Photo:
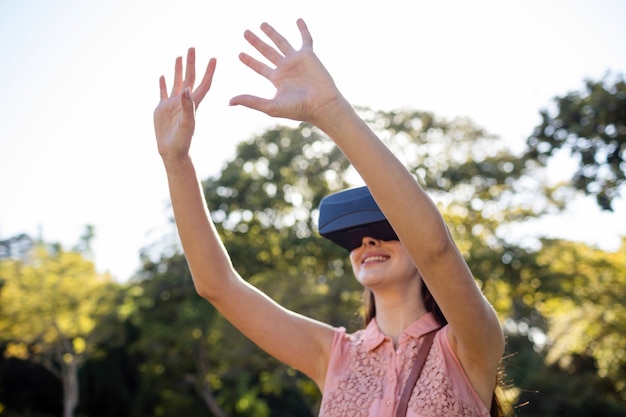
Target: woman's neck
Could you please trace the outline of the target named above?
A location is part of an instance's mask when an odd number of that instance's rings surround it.
[[[398,340],[403,331],[415,321],[427,313],[420,292],[416,293],[412,292],[396,293],[395,295],[389,294],[383,295],[374,293],[376,305],[376,321],[381,331],[393,340],[394,346],[397,346]]]

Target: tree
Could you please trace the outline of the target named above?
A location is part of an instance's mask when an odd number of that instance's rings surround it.
[[[40,242],[24,260],[6,259],[0,262],[0,334],[6,345],[5,356],[28,360],[42,365],[60,380],[63,390],[63,417],[72,417],[79,400],[78,370],[92,351],[98,336],[94,331],[98,318],[111,308],[110,297],[113,293],[111,289],[114,285],[110,276],[97,273],[92,261],[86,260],[80,252],[63,250],[59,245],[46,245]]]
[[[25,234],[19,234],[21,235],[14,236],[8,239],[0,241],[0,260],[9,259],[9,258],[16,259],[23,259],[26,255],[32,249],[33,245],[33,241],[31,237]]]
[[[319,237],[317,233],[317,208],[323,196],[349,186],[349,163],[327,138],[305,123],[296,128],[278,127],[239,145],[236,158],[226,166],[219,177],[204,182],[205,194],[215,222],[234,263],[241,275],[272,295],[278,302],[304,314],[339,325],[354,326],[345,321],[346,316],[354,315],[359,304],[359,296],[354,297],[354,291],[359,291],[358,284],[346,278],[350,270],[345,251]],[[327,297],[339,297],[336,301]]]
[[[268,357],[233,328],[216,310],[196,294],[183,253],[166,250],[156,261],[144,256],[144,268],[127,286],[112,285],[109,277],[96,274],[88,258],[92,231],[88,228],[75,250],[67,252],[57,245],[40,246],[26,257],[13,256],[24,252],[5,249],[0,265],[0,351],[12,356],[0,361],[0,400],[19,391],[4,384],[15,370],[29,367],[21,381],[40,380],[43,367],[30,364],[49,362],[58,369],[74,357],[81,368],[81,405],[76,413],[94,417],[107,414],[104,407],[94,410],[104,400],[123,399],[108,414],[133,417],[172,415],[255,416],[316,415],[320,397],[317,387],[306,377]],[[565,201],[556,197],[555,190],[545,186],[533,160],[509,152],[500,141],[466,119],[444,120],[424,111],[402,110],[381,112],[360,108],[360,112],[434,198],[478,282],[499,313],[508,335],[508,351],[512,356],[505,361],[512,384],[511,393],[531,405],[520,409],[520,416],[591,415],[623,415],[624,347],[624,250],[608,253],[573,242],[544,240],[541,247],[525,247],[507,237],[507,226],[565,207]],[[360,326],[361,289],[353,276],[346,252],[317,235],[317,208],[323,195],[360,183],[346,159],[323,134],[305,123],[294,128],[278,126],[239,144],[236,155],[218,175],[203,182],[208,207],[236,267],[245,278],[290,309],[352,331]],[[54,356],[54,348],[69,340],[73,350],[67,356]],[[59,397],[60,387],[52,386],[46,399]]]
[[[612,80],[607,76],[599,81],[587,80],[582,91],[568,93],[564,96],[554,98],[556,109],[552,112],[544,109],[541,113],[542,122],[534,129],[534,133],[528,139],[528,149],[525,158],[533,159],[545,164],[559,149],[567,150],[578,159],[578,167],[571,180],[572,186],[588,195],[595,196],[597,203],[602,209],[612,211],[612,202],[620,195],[619,188],[625,182],[626,170],[626,83],[621,75]]]
[[[624,382],[624,350],[626,345],[625,310],[626,295],[623,291],[626,261],[624,247],[615,252],[606,252],[582,243],[548,239],[542,239],[540,248],[530,251],[512,247],[507,249],[505,264],[509,266],[507,273],[513,284],[510,299],[513,308],[505,321],[509,357],[505,363],[521,404],[529,403],[520,408],[519,415],[532,417],[545,416],[582,416],[593,415],[624,416],[626,392]]]
[[[552,364],[557,363],[563,369],[571,373],[576,372],[577,358],[590,358],[595,365],[598,375],[613,383],[615,392],[619,394],[622,400],[626,400],[626,239],[620,249],[611,254],[592,247],[572,242],[545,240],[542,250],[537,259],[542,268],[542,273],[534,278],[543,289],[541,298],[536,300],[536,307],[549,321],[547,362]]]
[[[328,192],[328,179],[338,189],[348,185],[335,176],[347,167],[345,159],[330,158],[325,154],[333,148],[321,143],[322,138],[305,125],[298,129],[278,128],[239,146],[238,156],[225,167],[219,179],[205,181],[207,199],[233,261],[242,275],[289,308],[342,324],[346,316],[354,318],[361,292],[352,280],[334,279],[336,274],[343,274],[343,262],[333,261],[330,273],[323,259],[342,257],[340,250],[313,235],[314,220],[311,200],[318,200]],[[142,336],[134,348],[144,352],[143,377],[150,382],[150,391],[154,396],[150,411],[168,414],[190,409],[199,398],[213,415],[308,415],[307,401],[312,409],[320,396],[312,382],[264,354],[238,332],[204,300],[197,296],[184,258],[180,253],[152,262],[147,262],[133,287],[141,289],[135,303],[140,307],[130,318],[138,323]],[[350,290],[333,292],[345,302],[334,302],[322,297],[330,288],[347,284]],[[260,172],[273,180],[264,182]],[[354,299],[353,304],[346,303],[345,297]],[[303,148],[310,155],[302,157]],[[352,306],[350,313],[344,314]]]
[[[333,324],[356,329],[362,289],[351,277],[351,269],[345,252],[317,236],[316,209],[322,196],[355,184],[359,181],[345,158],[329,140],[306,123],[295,128],[277,127],[240,144],[235,159],[227,164],[220,175],[204,182],[205,193],[214,220],[235,265],[242,275],[286,307]],[[520,220],[537,214],[556,202],[547,191],[544,207],[536,204],[539,199],[533,194],[531,204],[519,196],[523,190],[514,180],[523,174],[524,163],[502,147],[500,142],[466,119],[444,120],[424,112],[401,111],[384,113],[361,109],[368,120],[417,177],[435,194],[448,219],[462,221],[455,225],[454,233],[461,236],[466,251],[471,248],[472,233],[482,238],[481,243],[497,246],[500,240],[496,235],[498,224]],[[262,367],[248,366],[249,376],[241,380],[260,381],[258,375],[265,375],[265,381],[280,381],[279,374],[286,372],[279,366],[269,367],[266,359]],[[320,393],[305,377],[298,382],[310,400],[312,415]],[[497,277],[485,276],[485,283],[496,288]],[[225,378],[213,367],[212,376],[223,382]]]
[[[128,318],[132,325],[139,330],[139,336],[130,349],[141,357],[139,367],[143,389],[140,395],[140,405],[141,415],[164,415],[183,414],[189,416],[206,415],[206,407],[214,417],[226,416],[214,394],[215,389],[209,371],[221,367],[213,352],[223,352],[224,346],[219,341],[221,337],[221,328],[216,311],[196,294],[185,259],[182,255],[177,254],[154,262],[146,260],[137,281],[130,284],[127,293],[130,300],[126,303],[134,306]]]
[[[537,275],[542,273],[544,252],[521,247],[519,243],[508,239],[506,226],[564,208],[566,203],[552,188],[546,186],[534,165],[508,151],[497,138],[490,135],[467,119],[444,120],[425,112],[400,111],[382,112],[361,109],[369,123],[435,199],[449,224],[459,246],[481,286],[503,318],[508,318],[519,327],[530,344],[520,345],[524,352],[513,352],[528,358],[528,363],[541,364],[545,358],[535,351],[553,323],[550,312],[542,310],[540,302],[550,296],[556,300],[565,295],[559,291],[561,282],[553,277],[544,281],[539,292]],[[204,182],[209,207],[219,207],[213,215],[237,266],[247,272],[250,280],[289,307],[333,324],[333,312],[320,309],[320,305],[348,304],[354,309],[358,309],[358,288],[344,285],[351,269],[345,261],[345,253],[335,252],[316,236],[315,209],[320,198],[329,192],[354,184],[355,176],[340,154],[332,155],[344,170],[319,167],[318,160],[330,167],[332,158],[321,153],[310,159],[306,152],[312,149],[328,152],[336,150],[306,124],[294,130],[276,129],[240,145],[236,159],[226,167],[219,178]],[[595,385],[598,390],[612,385],[601,372],[596,375],[603,383]],[[336,310],[336,316],[345,326],[350,312]],[[339,274],[326,277],[325,273],[332,270],[333,261],[338,267]],[[559,248],[556,244],[547,256],[558,257]],[[340,181],[337,188],[323,181],[328,178]],[[565,372],[556,365],[545,372]],[[607,389],[607,398],[614,398],[615,390]],[[614,360],[619,360],[619,355],[605,351]],[[593,261],[587,258],[582,267],[586,268]],[[319,193],[311,192],[310,184],[314,184]],[[526,372],[537,368],[531,365]]]
[[[445,120],[426,112],[403,110],[384,112],[359,109],[369,123],[423,185],[438,204],[477,280],[509,329],[515,327],[510,340],[522,339],[528,343],[512,343],[511,347],[517,355],[509,361],[525,371],[511,373],[515,380],[535,382],[534,376],[548,380],[565,372],[557,365],[545,367],[543,352],[536,352],[540,336],[548,333],[551,321],[538,308],[540,300],[562,297],[557,279],[537,280],[546,267],[537,259],[543,252],[521,246],[507,237],[507,226],[565,207],[565,200],[544,184],[537,167],[507,150],[500,141],[466,119]],[[318,202],[327,194],[359,183],[359,179],[343,156],[326,137],[306,123],[293,128],[278,126],[241,143],[235,156],[216,177],[203,182],[209,208],[235,266],[243,276],[286,307],[315,318],[353,330],[358,327],[361,289],[352,277],[346,252],[318,236],[316,223]],[[198,303],[195,308],[204,313],[182,320],[181,315],[188,300],[172,297],[176,288],[191,292],[191,281],[181,254],[147,265],[144,286],[144,302],[155,305],[141,312],[144,320],[164,321],[162,330],[151,329],[142,345],[154,365],[145,365],[161,372],[161,382],[155,372],[152,387],[165,383],[164,392],[181,392],[182,371],[193,376],[193,381],[210,382],[213,396],[226,412],[237,415],[290,415],[286,399],[305,400],[311,415],[316,415],[320,394],[308,379],[277,363],[253,347],[208,307]],[[209,366],[195,375],[203,348],[210,354]],[[602,383],[595,386],[607,386],[607,379],[597,374]],[[288,386],[298,386],[298,394],[288,390]],[[161,294],[166,287],[167,301],[163,303]],[[170,395],[168,410],[176,403]],[[165,382],[164,374],[175,378]],[[186,329],[182,334],[172,329]],[[543,282],[539,291],[536,282]]]

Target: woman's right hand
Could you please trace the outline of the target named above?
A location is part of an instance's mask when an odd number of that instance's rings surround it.
[[[157,142],[158,150],[165,162],[187,157],[195,127],[195,111],[209,90],[211,86],[216,66],[216,58],[210,59],[201,82],[194,91],[195,75],[195,48],[190,48],[187,53],[186,72],[183,80],[183,70],[182,57],[176,57],[174,81],[172,89],[168,96],[165,77],[161,76],[159,80],[160,88],[160,101],[154,112],[154,125]]]

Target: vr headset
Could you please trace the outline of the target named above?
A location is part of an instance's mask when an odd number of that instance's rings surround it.
[[[344,248],[349,252],[361,245],[363,237],[367,236],[382,240],[398,240],[397,236],[373,198],[367,187],[363,186],[342,191],[326,196],[321,200],[319,208],[319,234]]]

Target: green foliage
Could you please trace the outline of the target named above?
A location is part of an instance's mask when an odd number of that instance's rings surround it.
[[[200,301],[195,292],[184,258],[179,255],[173,258],[155,263],[149,263],[144,266],[143,281],[132,283],[128,290],[129,299],[125,303],[136,306],[128,316],[129,322],[141,332],[130,347],[132,353],[140,356],[138,368],[141,385],[138,404],[139,415],[169,415],[181,412],[187,415],[200,415],[201,410],[206,415],[206,410],[198,396],[192,395],[195,386],[197,375],[201,373],[203,367],[209,366],[207,358],[198,358],[199,353],[209,355],[208,341],[203,340],[204,335],[211,336],[213,320],[216,314],[207,303]]]
[[[600,377],[592,357],[575,355],[572,359],[571,365],[568,369],[564,369],[555,364],[548,366],[537,363],[533,373],[527,373],[528,379],[524,380],[524,385],[533,387],[532,390],[523,390],[520,395],[520,403],[525,404],[518,408],[517,413],[518,417],[571,416],[591,417],[600,415],[607,417],[619,417],[624,415],[624,401],[614,390],[610,380]]]
[[[58,378],[63,385],[64,405],[64,415],[71,415],[78,402],[78,370],[89,355],[93,353],[99,336],[94,330],[100,318],[113,308],[114,285],[110,276],[98,274],[92,261],[85,259],[81,253],[74,251],[64,251],[59,245],[51,246],[39,244],[23,259],[7,259],[0,261],[0,276],[2,283],[0,290],[0,334],[5,345],[4,356],[40,364]]]
[[[552,189],[545,188],[523,159],[510,153],[497,138],[489,135],[466,119],[444,120],[423,112],[402,111],[382,113],[360,109],[384,140],[429,191],[440,207],[461,250],[486,294],[504,319],[515,327],[509,340],[526,340],[526,344],[509,344],[512,390],[544,388],[544,378],[536,380],[537,370],[544,369],[544,353],[537,353],[539,337],[549,331],[546,313],[536,307],[553,295],[558,298],[558,279],[537,279],[546,272],[538,259],[539,254],[507,240],[506,226],[565,206]],[[240,144],[235,159],[226,165],[220,175],[204,181],[204,191],[214,220],[235,265],[241,275],[286,307],[321,320],[353,330],[360,327],[361,288],[352,277],[346,253],[318,236],[316,230],[316,208],[324,195],[355,184],[358,179],[341,153],[313,128],[304,123],[296,128],[278,127]],[[181,298],[178,306],[170,310],[174,298],[160,299],[165,279],[169,293],[177,289],[192,298],[192,283],[181,255],[146,266],[142,294],[137,303],[143,306],[133,318],[144,336],[136,348],[148,354],[141,368],[159,410],[185,409],[183,404],[159,393],[164,383],[169,384],[166,392],[192,396],[192,390],[179,381],[202,381],[223,412],[233,415],[291,415],[305,415],[303,411],[293,413],[293,404],[306,405],[311,415],[315,415],[320,397],[317,389],[311,381],[278,363],[253,346],[207,305],[208,310],[188,323],[178,320],[173,321],[190,301]],[[201,329],[200,341],[189,338],[189,330],[170,333],[172,329]],[[533,401],[534,409],[541,411],[543,396],[541,401]],[[147,323],[155,319],[154,326],[166,325],[160,330]],[[515,389],[518,382],[527,384]]]
[[[205,193],[215,221],[237,269],[255,285],[286,307],[327,322],[354,330],[361,326],[357,313],[360,309],[362,289],[352,277],[346,253],[318,236],[316,232],[316,208],[323,196],[354,184],[358,180],[343,156],[313,129],[304,124],[295,129],[277,128],[240,145],[237,158],[226,166],[220,177],[205,182]],[[446,121],[427,113],[405,111],[381,113],[360,109],[391,149],[399,156],[419,181],[431,189],[447,219],[453,225],[453,232],[463,251],[479,275],[488,295],[498,302],[495,306],[503,313],[511,312],[512,282],[501,277],[520,266],[514,262],[503,263],[504,251],[515,251],[495,233],[500,225],[539,215],[536,195],[532,196],[533,204],[526,204],[531,197],[520,197],[524,190],[515,183],[524,173],[525,165],[503,147],[502,143],[465,119]],[[546,189],[543,208],[559,204]],[[310,159],[302,160],[312,149],[318,150]],[[316,401],[319,395],[315,389],[309,395]]]
[[[539,250],[523,247],[507,237],[508,226],[565,207],[564,196],[545,186],[533,161],[510,153],[500,141],[466,119],[443,120],[429,113],[407,110],[384,112],[360,109],[364,117],[434,198],[483,291],[499,313],[507,334],[508,393],[517,403],[530,402],[516,411],[521,416],[552,416],[623,415],[626,346],[625,309],[626,249],[611,254],[579,243],[544,239]],[[228,323],[211,305],[196,294],[184,255],[169,252],[156,261],[145,257],[142,272],[125,286],[116,286],[93,272],[93,265],[76,253],[69,253],[57,248],[57,252],[40,252],[28,262],[0,261],[0,324],[5,356],[0,362],[0,414],[25,416],[35,410],[7,400],[7,396],[32,399],[38,391],[30,384],[31,395],[8,384],[22,383],[44,368],[25,369],[37,343],[59,337],[48,323],[56,322],[68,340],[84,340],[81,376],[81,416],[181,416],[316,416],[321,395],[314,382],[263,353]],[[362,326],[360,315],[362,288],[353,278],[347,252],[317,235],[317,206],[324,195],[361,183],[348,162],[335,146],[314,128],[303,123],[295,128],[279,126],[240,144],[235,158],[215,177],[203,181],[208,206],[234,264],[242,276],[285,307],[351,331]],[[83,255],[89,251],[89,228],[80,247]]]
[[[132,346],[133,351],[141,354],[143,358],[138,365],[143,388],[138,406],[141,415],[207,415],[207,408],[213,415],[270,416],[268,404],[272,398],[299,398],[295,403],[302,407],[303,400],[298,392],[288,388],[297,378],[280,364],[265,355],[234,328],[208,303],[196,294],[184,256],[176,255],[170,258],[146,264],[140,281],[133,284],[134,303],[139,307],[129,316],[129,320],[142,331],[140,337]],[[271,410],[282,415],[289,415],[290,410],[283,405]]]
[[[578,167],[571,181],[575,188],[595,197],[599,206],[606,210],[612,210],[613,200],[620,195],[619,189],[626,179],[626,84],[621,76],[611,80],[607,77],[599,81],[587,80],[583,90],[578,92],[571,92],[564,96],[555,98],[556,109],[553,113],[546,110],[541,112],[542,121],[528,140],[529,151],[525,157],[544,163],[560,149],[566,149],[579,159]]]
[[[549,352],[547,358],[549,363],[557,362],[562,369],[572,372],[572,367],[577,357],[588,357],[595,362],[599,376],[604,377],[613,382],[618,393],[626,402],[626,328],[626,240],[622,245],[621,249],[613,253],[609,253],[577,243],[569,242],[546,241],[537,259],[542,268],[543,276],[537,279],[547,284],[541,300],[536,303],[536,309],[549,319]]]

